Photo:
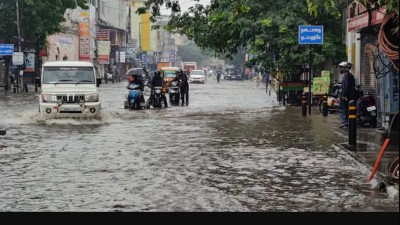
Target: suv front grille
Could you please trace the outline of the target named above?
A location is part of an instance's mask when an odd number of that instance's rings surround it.
[[[57,100],[62,100],[63,103],[79,103],[82,99],[84,102],[84,95],[58,95],[57,98]]]

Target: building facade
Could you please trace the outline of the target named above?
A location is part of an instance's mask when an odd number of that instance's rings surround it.
[[[388,129],[390,123],[396,112],[399,112],[399,75],[398,68],[396,69],[393,62],[383,50],[384,41],[382,35],[383,28],[387,22],[386,7],[380,7],[372,5],[368,8],[358,3],[353,7],[349,4],[347,7],[347,34],[346,32],[348,61],[353,63],[352,73],[354,74],[357,84],[361,84],[365,94],[366,93],[372,94],[376,100],[378,111],[378,121],[383,128]]]

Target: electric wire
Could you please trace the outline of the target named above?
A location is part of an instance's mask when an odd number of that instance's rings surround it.
[[[379,45],[382,50],[388,57],[396,70],[399,71],[398,65],[394,62],[399,60],[399,46],[394,44],[390,42],[385,31],[385,28],[390,25],[395,18],[396,18],[396,14],[395,13],[391,13],[391,14],[385,16],[382,22],[381,27],[379,31],[378,36]]]

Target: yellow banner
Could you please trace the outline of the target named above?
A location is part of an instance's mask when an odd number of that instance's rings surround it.
[[[146,13],[141,15],[141,21],[140,26],[141,24],[140,36],[141,50],[144,51],[150,51],[150,26],[151,26],[149,18],[150,18],[150,14],[148,13]]]

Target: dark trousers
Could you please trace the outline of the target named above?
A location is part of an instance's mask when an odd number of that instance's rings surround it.
[[[184,103],[185,101],[185,96],[186,98],[186,102],[190,102],[189,101],[189,87],[188,85],[184,85],[180,87],[180,91],[182,103]]]
[[[343,100],[345,99],[340,99],[339,106],[340,110],[339,108],[339,112],[341,119],[342,123],[348,123],[348,107],[349,101]]]

